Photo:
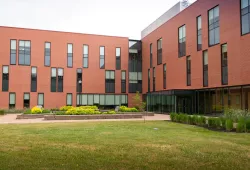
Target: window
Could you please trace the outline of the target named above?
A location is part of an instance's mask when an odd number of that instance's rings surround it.
[[[187,71],[186,69],[187,75],[187,86],[191,86],[191,58],[189,55],[186,59],[186,67]]]
[[[51,92],[56,92],[56,83],[57,79],[56,81],[57,77],[57,72],[56,68],[51,68]]]
[[[16,46],[17,48],[17,44],[16,40],[10,40],[10,63],[11,65],[15,65],[16,63],[16,55],[17,51],[15,50],[17,50]]]
[[[24,93],[23,106],[25,108],[30,108],[30,94],[28,93]]]
[[[108,93],[115,93],[115,71],[106,71],[105,82],[105,92]]]
[[[105,69],[105,48],[106,47],[102,46],[100,48],[100,69]]]
[[[221,54],[222,52],[221,57],[221,65],[222,63],[221,67],[222,75],[221,73],[222,77],[222,85],[227,85],[228,83],[228,63],[227,48],[227,44],[223,44],[221,47]]]
[[[72,93],[67,93],[66,102],[67,107],[68,106],[72,106]]]
[[[67,44],[67,67],[68,67],[72,68],[73,66],[73,44]]]
[[[141,93],[142,89],[141,84],[142,86],[142,72],[129,72],[129,93],[136,93],[137,91]]]
[[[31,43],[30,41],[26,41],[20,40],[19,43],[19,65],[30,65],[31,51]]]
[[[155,83],[156,75],[155,70],[155,66],[153,69],[153,92],[155,92],[155,85],[156,87]]]
[[[148,69],[148,92],[150,92],[150,69]]]
[[[250,32],[250,1],[248,0],[241,0],[241,34],[244,35]]]
[[[37,67],[32,67],[31,70],[31,92],[36,92],[37,90]]]
[[[206,50],[207,51],[203,51],[203,86],[206,87],[208,86],[208,51]]]
[[[83,68],[88,68],[88,64],[89,50],[88,45],[83,45]]]
[[[126,93],[126,71],[121,71],[121,93]]]
[[[163,67],[163,88],[166,89],[166,64],[164,64]]]
[[[153,55],[152,46],[152,42],[150,45],[150,68],[154,67],[153,66]]]
[[[80,69],[77,69],[77,83],[76,81],[77,89],[76,88],[77,92],[81,93],[82,91],[82,69],[78,68]]]
[[[162,38],[158,40],[157,43],[157,62],[158,66],[160,64],[162,64]]]
[[[197,49],[198,51],[202,50],[202,20],[201,16],[198,16],[197,19]]]
[[[44,107],[44,94],[42,93],[38,93],[38,106],[40,106]]]
[[[179,50],[179,57],[182,57],[186,55],[186,30],[185,25],[184,25],[180,27],[179,30],[179,46],[178,44]]]
[[[218,6],[214,8],[210,10],[209,10],[208,14],[209,20],[209,46],[213,46],[214,45],[219,44],[220,40],[220,31],[219,14],[219,6]]]
[[[3,66],[2,69],[3,69],[2,76],[2,90],[3,92],[7,92],[9,89],[9,66]]]
[[[16,94],[14,93],[9,93],[9,109],[11,109],[15,108],[16,100]]]
[[[57,86],[58,84],[57,91],[58,92],[63,92],[63,76],[64,72],[63,74],[63,68],[59,68],[57,69],[58,73],[58,75],[57,73],[58,77],[57,81],[58,79],[58,83]]]
[[[45,59],[44,64],[46,66],[50,66],[51,60],[51,43],[49,42],[45,42],[45,50],[44,61]]]
[[[121,68],[121,48],[116,48],[116,70],[120,70]]]

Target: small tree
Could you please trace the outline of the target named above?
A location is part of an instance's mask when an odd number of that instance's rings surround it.
[[[137,91],[135,96],[133,98],[133,103],[136,109],[137,109],[142,112],[145,111],[146,103],[142,101],[140,93]]]

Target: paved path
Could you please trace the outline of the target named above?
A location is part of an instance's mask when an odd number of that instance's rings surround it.
[[[6,114],[8,115],[0,116],[0,124],[19,124],[36,123],[49,123],[66,122],[93,122],[110,121],[143,121],[144,119],[144,118],[132,119],[107,119],[89,120],[58,120],[46,121],[41,118],[37,119],[16,119],[16,118],[18,114]],[[146,116],[145,115],[145,120],[149,121],[170,120],[170,119],[169,115],[155,114],[155,116]]]

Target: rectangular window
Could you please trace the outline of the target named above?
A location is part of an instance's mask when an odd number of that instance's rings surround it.
[[[2,90],[3,92],[7,92],[9,89],[9,66],[3,66],[2,69],[3,69],[2,76]]]
[[[66,102],[67,107],[68,106],[72,106],[72,93],[67,93]]]
[[[153,69],[153,92],[155,92],[155,85],[156,87],[155,82],[156,78],[155,67]]]
[[[179,30],[179,36],[178,34],[179,38],[179,46],[178,44],[179,50],[178,50],[179,52],[179,57],[182,57],[186,55],[186,30],[185,25],[184,25],[180,27]]]
[[[37,67],[31,67],[31,92],[36,92],[37,90]]]
[[[31,51],[31,41],[27,41],[21,40],[19,42],[19,55],[18,53],[19,61],[19,65],[30,65]]]
[[[105,69],[105,48],[106,47],[102,46],[100,48],[100,69]]]
[[[11,109],[15,108],[16,102],[16,94],[14,93],[9,93],[9,109]]]
[[[126,93],[126,71],[121,71],[121,93]]]
[[[83,45],[83,68],[88,68],[88,61],[89,53],[89,49],[88,45]]]
[[[186,67],[187,71],[186,69],[187,75],[187,86],[191,86],[191,58],[189,55],[186,59]]]
[[[30,93],[24,93],[23,106],[25,108],[30,108]]]
[[[55,68],[51,68],[51,92],[56,92],[56,88],[57,76],[57,69]]]
[[[42,93],[38,93],[38,106],[40,106],[44,107],[44,94]]]
[[[162,64],[162,38],[158,40],[157,43],[157,62],[158,66],[160,64]]]
[[[150,69],[148,69],[148,92],[150,92]]]
[[[208,87],[208,51],[206,50],[207,51],[203,51],[203,85],[204,87]]]
[[[214,7],[213,9],[209,10],[208,14],[209,26],[209,46],[212,46],[220,43],[220,30],[219,13],[219,6]]]
[[[150,45],[150,68],[154,67],[153,66],[153,55],[152,46],[152,42]]]
[[[115,93],[115,71],[106,71],[105,80],[105,92],[108,93]]]
[[[164,64],[163,67],[163,88],[166,89],[166,64]]]
[[[241,0],[241,34],[244,35],[249,33],[250,31],[250,1],[248,0]]]
[[[16,63],[16,56],[17,50],[16,52],[17,48],[17,41],[15,40],[10,40],[10,63],[11,65],[15,65]]]
[[[67,44],[67,67],[68,67],[72,68],[73,66],[73,44]]]
[[[77,83],[76,81],[77,89],[76,88],[77,92],[81,93],[82,91],[82,69],[78,68],[77,71]]]
[[[116,70],[120,70],[121,68],[121,48],[116,48]]]
[[[202,20],[201,16],[198,16],[197,19],[197,51],[203,50],[202,49]]]
[[[58,81],[57,86],[58,84],[57,91],[58,92],[63,92],[63,73],[64,75],[63,70],[64,72],[63,68],[58,68],[57,71],[58,71],[57,75],[58,75],[57,79]]]
[[[44,65],[46,66],[50,66],[51,60],[51,43],[49,42],[45,42],[45,49],[44,53],[45,51],[44,58]]]
[[[227,85],[228,83],[228,63],[227,48],[227,44],[223,44],[221,47],[221,68],[222,74],[221,72],[222,80],[222,85]]]

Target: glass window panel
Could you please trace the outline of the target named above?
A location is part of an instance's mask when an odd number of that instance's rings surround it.
[[[99,104],[99,95],[94,95],[94,104]]]
[[[182,28],[181,26],[179,29],[179,40],[182,39],[183,35]]]
[[[94,104],[93,99],[94,101],[93,94],[89,94],[88,97],[88,105],[93,105]]]
[[[84,45],[83,52],[83,54],[88,55],[88,46],[86,45]]]
[[[187,37],[186,36],[186,29],[184,24],[183,29],[183,38]]]
[[[245,14],[247,15],[242,16],[242,34],[245,34],[250,32],[249,25],[249,14]]]
[[[37,68],[36,67],[32,67],[31,72],[33,74],[37,74]]]
[[[210,25],[213,21],[213,16],[214,18],[213,11],[214,13],[213,9],[209,11],[209,23]]]
[[[24,95],[24,100],[29,100],[30,98],[30,94],[26,93]]]
[[[38,105],[43,105],[44,103],[43,104],[44,96],[43,94],[38,94]]]
[[[13,93],[11,93],[9,97],[9,104],[15,104],[15,94]]]
[[[50,43],[48,42],[45,43],[45,48],[50,49]]]
[[[215,30],[213,29],[214,30],[210,30],[209,33],[209,43],[210,45],[214,45],[215,43]]]
[[[223,44],[222,47],[222,53],[228,52],[227,51],[227,44]]]
[[[106,105],[115,105],[114,100],[114,95],[106,95]]]
[[[58,76],[63,76],[63,69],[62,68],[58,68]]]
[[[106,71],[106,79],[110,79],[110,71]]]
[[[25,47],[30,47],[30,41],[25,41]]]
[[[137,77],[137,72],[129,72],[129,80],[138,80]]]
[[[72,67],[72,61],[73,63],[72,58],[73,57],[69,57],[67,58],[68,60],[68,67]]]
[[[116,56],[121,56],[121,49],[120,48],[116,48]]]
[[[122,80],[126,80],[126,72],[124,71],[122,71]]]
[[[3,72],[4,74],[8,74],[9,72],[9,67],[7,66],[3,66]]]
[[[104,68],[104,59],[100,59],[100,68]]]
[[[219,7],[218,5],[215,9],[214,7],[214,18],[220,17],[219,16]]]
[[[73,45],[72,44],[68,44],[68,53],[73,53]]]
[[[123,104],[127,104],[126,101],[126,95],[121,95],[121,103]]]
[[[16,40],[11,40],[11,48],[12,50],[16,50]]]
[[[24,46],[24,41],[19,41],[19,46]]]
[[[82,94],[84,95],[80,96],[83,98],[81,98],[82,100],[82,105],[87,105],[87,95]]]
[[[80,105],[80,94],[77,94],[77,105]]]
[[[45,65],[48,66],[50,65],[50,56],[45,56]]]
[[[24,60],[24,54],[19,54],[19,64],[24,64],[25,63]]]
[[[83,64],[84,68],[87,68],[88,66],[88,58],[84,58],[84,63]]]
[[[105,95],[100,95],[100,105],[105,105]]]
[[[215,34],[214,37],[215,35],[214,43],[217,44],[220,42],[220,35],[219,30],[220,32],[219,28],[221,27],[217,27],[216,29],[215,27],[214,34]]]
[[[56,77],[56,68],[51,68],[51,77]]]
[[[138,72],[138,80],[142,80],[142,72]]]
[[[202,23],[201,16],[199,16],[198,19],[198,29],[199,31],[202,27]]]
[[[115,105],[120,105],[121,104],[120,99],[120,95],[116,95],[115,98]]]
[[[115,79],[115,73],[116,72],[112,71],[110,73],[110,79]]]
[[[105,55],[105,47],[100,47],[100,55]]]
[[[67,94],[67,105],[72,105],[72,94]],[[79,95],[78,98],[79,100]]]
[[[246,8],[249,4],[248,0],[241,0],[241,9],[242,9]]]

